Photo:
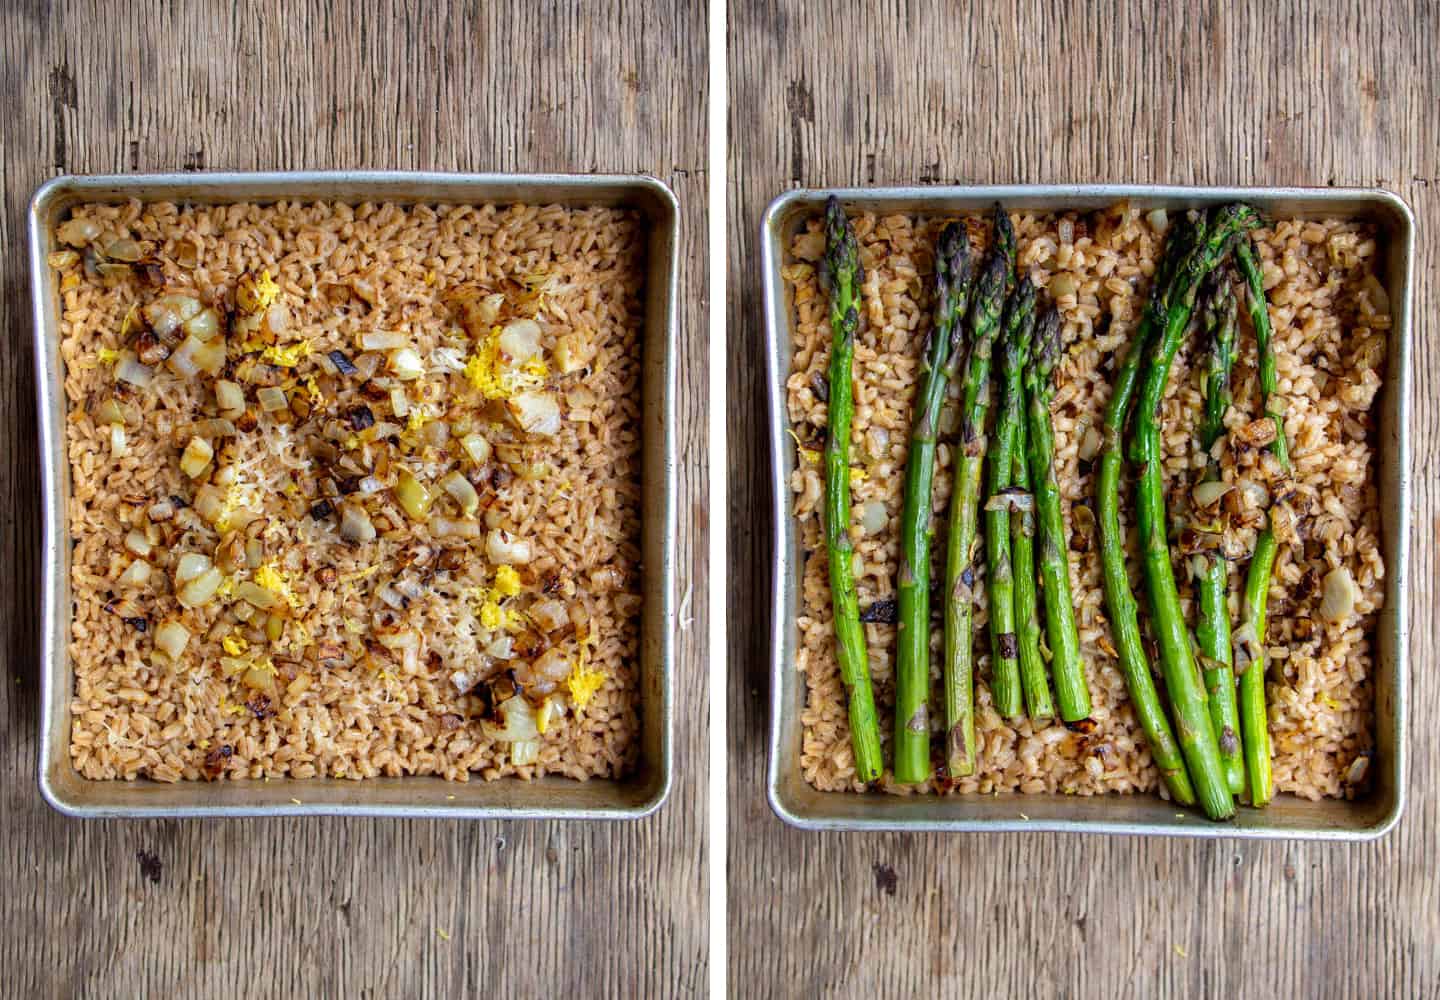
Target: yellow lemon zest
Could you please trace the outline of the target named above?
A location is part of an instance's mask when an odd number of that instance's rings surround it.
[[[488,600],[481,604],[479,617],[482,627],[489,631],[494,631],[501,627],[503,620],[503,613],[498,604],[492,600]]]
[[[134,303],[130,307],[122,321],[119,337],[122,343],[126,341],[134,319],[139,310],[139,303]]]
[[[97,357],[100,363],[107,364],[114,364],[119,360],[120,352],[114,349],[105,347],[101,347],[97,352]]]
[[[256,314],[262,312],[275,302],[280,293],[280,289],[273,279],[269,270],[265,268],[254,284],[254,301],[257,307],[253,310]]]
[[[248,647],[248,643],[243,637],[232,634],[225,636],[222,640],[222,647],[229,655],[239,657]]]
[[[821,453],[817,450],[806,448],[801,441],[797,433],[792,429],[787,429],[787,433],[793,438],[796,443],[798,453],[803,460],[817,465],[821,460]]]
[[[503,363],[499,343],[501,328],[496,326],[476,347],[464,370],[465,376],[472,386],[488,399],[506,399],[522,391],[541,388],[548,370],[542,359],[533,358],[518,369],[513,369]]]
[[[425,407],[421,406],[411,407],[407,421],[406,428],[407,432],[414,432],[421,428],[432,419]]]
[[[596,692],[604,685],[607,675],[602,671],[584,666],[582,657],[575,665],[566,681],[571,697],[577,708],[584,709]]]
[[[317,404],[321,403],[325,397],[318,385],[315,376],[309,374],[303,381],[305,387],[312,403]]]
[[[517,571],[510,565],[501,565],[497,570],[495,576],[495,589],[501,596],[508,597],[518,595],[521,590],[521,584]]]
[[[273,562],[264,564],[255,571],[254,577],[255,583],[281,598],[292,608],[299,608],[302,602],[299,597],[293,592],[287,576],[284,572],[276,568]]]
[[[297,366],[301,360],[313,352],[312,343],[309,339],[284,347],[274,345],[265,347],[261,353],[261,360],[276,366],[292,368]]]

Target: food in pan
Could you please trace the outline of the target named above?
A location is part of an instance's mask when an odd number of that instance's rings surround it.
[[[857,246],[860,272],[853,360],[850,492],[843,503],[864,646],[887,769],[876,783],[886,791],[1107,793],[1155,789],[1218,820],[1281,791],[1310,798],[1355,796],[1364,790],[1374,728],[1371,633],[1382,599],[1372,407],[1381,384],[1390,318],[1370,227],[1345,220],[1263,220],[1244,204],[1204,212],[1142,212],[1127,203],[1091,213],[997,215],[997,222],[903,214],[846,218],[833,201],[830,219],[797,232],[783,273],[794,294],[794,348],[787,403],[799,454],[792,484],[805,559],[798,667],[808,680],[801,762],[808,782],[822,790],[863,789],[836,671],[819,503],[835,510],[810,451],[829,426],[827,297],[816,273],[830,234],[847,233]],[[925,477],[909,458],[928,418],[937,360],[943,367],[930,510],[901,485]],[[947,551],[945,581],[930,595],[928,621],[907,614],[917,552]],[[945,324],[956,259],[981,261],[960,335]],[[959,223],[970,236],[966,254],[948,242]],[[924,730],[896,738],[905,721],[924,718]],[[933,331],[951,330],[944,354]],[[905,631],[924,620],[924,641]]]
[[[70,468],[72,763],[86,778],[154,780],[436,774],[455,780],[516,775],[621,776],[637,758],[639,562],[639,345],[645,233],[636,213],[606,208],[309,203],[207,205],[78,205],[56,236]]]

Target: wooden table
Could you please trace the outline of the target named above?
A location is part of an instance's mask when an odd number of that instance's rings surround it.
[[[698,5],[545,3],[532,5],[354,2],[185,3],[3,4],[4,194],[0,369],[0,556],[11,580],[0,598],[0,721],[0,994],[7,996],[343,997],[688,995],[705,989],[702,651],[707,576],[689,571],[705,548],[704,466],[694,458],[682,466],[679,565],[692,586],[679,639],[677,761],[675,792],[659,816],[637,823],[605,825],[299,819],[221,822],[82,822],[64,819],[42,803],[36,785],[38,714],[38,477],[23,218],[29,195],[59,172],[369,168],[481,171],[646,172],[671,183],[684,205],[679,439],[685,455],[705,453],[703,292],[704,16]],[[158,858],[158,878],[148,879],[137,854]]]
[[[1372,845],[1114,840],[1054,835],[815,835],[789,830],[772,817],[763,797],[767,635],[771,554],[763,371],[749,360],[732,366],[729,378],[730,536],[730,975],[737,996],[1046,996],[1407,997],[1440,995],[1440,897],[1434,872],[1440,809],[1432,789],[1440,752],[1429,733],[1440,704],[1432,663],[1440,637],[1433,545],[1439,532],[1436,346],[1431,340],[1440,235],[1440,21],[1433,3],[1312,4],[1329,12],[1267,13],[1273,5],[1252,0],[1224,5],[1012,3],[965,5],[888,0],[842,16],[817,3],[731,0],[730,325],[736,359],[761,355],[757,229],[769,199],[796,185],[1119,181],[1200,184],[1379,185],[1403,195],[1419,217],[1415,358],[1412,720],[1410,806],[1397,832]],[[893,890],[885,890],[881,865],[894,869]]]

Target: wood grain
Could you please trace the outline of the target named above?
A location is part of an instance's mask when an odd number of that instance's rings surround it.
[[[381,168],[462,171],[646,172],[671,183],[684,205],[679,443],[684,455],[705,455],[703,218],[705,57],[703,9],[692,3],[540,3],[266,2],[95,3],[6,3],[0,17],[4,111],[0,388],[0,555],[10,574],[0,596],[4,685],[0,693],[0,992],[7,996],[684,996],[703,990],[706,970],[703,905],[705,739],[701,676],[705,574],[690,571],[705,548],[704,473],[698,460],[682,465],[678,565],[692,586],[679,636],[677,782],[668,806],[648,821],[619,825],[302,820],[211,822],[81,822],[64,819],[43,805],[36,788],[37,698],[38,480],[23,218],[30,192],[57,172]],[[160,860],[156,882],[143,876],[140,850]]]
[[[1432,790],[1440,749],[1426,734],[1440,704],[1430,653],[1440,641],[1434,545],[1440,534],[1440,415],[1435,374],[1440,348],[1431,338],[1440,258],[1439,12],[1433,3],[1231,4],[1007,2],[974,6],[894,0],[865,5],[730,0],[730,358],[729,386],[730,548],[730,644],[730,978],[736,996],[1084,996],[1440,997],[1440,900],[1434,868],[1440,809]],[[1107,181],[1198,184],[1379,185],[1403,195],[1419,217],[1412,440],[1416,530],[1412,550],[1411,796],[1399,830],[1370,845],[1112,840],[1055,835],[815,835],[787,829],[771,815],[763,795],[771,551],[764,392],[761,325],[757,239],[761,214],[769,199],[795,185]],[[893,893],[879,874],[894,869]]]

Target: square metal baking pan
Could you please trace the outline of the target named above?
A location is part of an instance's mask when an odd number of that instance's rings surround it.
[[[1397,823],[1405,802],[1409,544],[1412,293],[1415,222],[1409,207],[1396,195],[1379,189],[1223,188],[1102,185],[1085,186],[913,187],[792,191],[773,200],[764,217],[761,238],[770,404],[775,540],[768,796],[773,809],[784,822],[806,829],[986,832],[1032,830],[1134,835],[1339,840],[1357,841],[1380,837]],[[804,781],[800,768],[801,714],[806,696],[804,677],[794,668],[799,633],[795,622],[803,568],[788,486],[795,459],[786,434],[785,384],[791,360],[792,301],[781,274],[796,228],[820,212],[832,192],[850,208],[880,212],[985,213],[998,200],[1010,210],[1094,210],[1126,199],[1145,210],[1158,207],[1174,210],[1244,200],[1272,218],[1347,217],[1376,223],[1382,250],[1381,275],[1392,301],[1393,319],[1385,381],[1379,402],[1380,434],[1377,452],[1386,597],[1375,635],[1376,750],[1369,793],[1361,800],[1311,802],[1280,794],[1266,810],[1240,808],[1236,820],[1218,825],[1151,794],[1096,797],[1029,795],[943,797],[819,792]]]
[[[679,206],[673,194],[661,181],[643,176],[452,174],[401,172],[298,172],[59,177],[38,188],[29,207],[29,237],[43,499],[40,789],[49,803],[66,814],[85,817],[191,817],[261,815],[358,815],[436,818],[597,820],[640,817],[657,810],[669,792],[672,770],[675,498],[674,359],[677,316]],[[55,276],[46,263],[56,225],[76,203],[131,200],[215,203],[334,200],[464,204],[523,203],[624,206],[642,211],[649,231],[642,354],[642,559],[645,570],[640,643],[641,744],[638,768],[626,780],[578,782],[564,777],[459,783],[432,776],[347,780],[324,778],[286,780],[164,783],[87,780],[74,771],[68,755],[73,678],[68,652],[71,607],[67,507],[70,485],[63,430],[66,408],[59,351],[59,299]]]

